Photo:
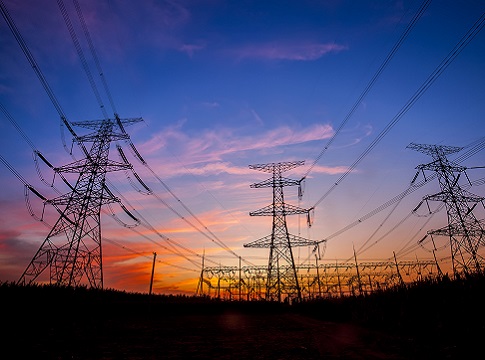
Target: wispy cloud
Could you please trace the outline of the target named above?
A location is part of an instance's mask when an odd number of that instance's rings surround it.
[[[199,51],[205,48],[205,46],[204,45],[190,44],[183,44],[177,49],[180,51],[185,53],[190,57],[192,57],[196,51]]]
[[[230,54],[241,60],[244,59],[281,60],[300,61],[311,61],[316,60],[330,53],[337,53],[348,49],[348,47],[344,45],[333,43],[299,42],[293,41],[295,42],[275,42],[245,45],[230,51]]]
[[[213,171],[228,171],[227,163],[224,159],[226,155],[242,152],[262,150],[320,140],[328,138],[333,135],[333,128],[327,124],[315,124],[307,127],[296,129],[286,125],[250,136],[241,134],[238,130],[226,128],[211,129],[198,134],[190,135],[184,132],[181,126],[171,127],[153,135],[151,139],[140,146],[144,154],[155,155],[160,150],[165,147],[178,149],[180,159],[187,165],[205,163],[198,171],[205,171],[209,169]],[[239,169],[232,169],[231,172],[240,173]]]

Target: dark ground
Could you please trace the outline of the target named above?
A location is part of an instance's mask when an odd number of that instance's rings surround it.
[[[360,328],[353,325],[316,320],[302,315],[286,312],[252,313],[230,310],[219,313],[199,314],[192,312],[188,314],[165,314],[161,316],[130,316],[122,312],[117,316],[95,320],[77,317],[74,308],[72,313],[57,314],[54,309],[45,309],[43,313],[20,326],[8,326],[5,330],[10,333],[10,340],[3,349],[10,348],[11,359],[280,359],[405,359],[403,353],[405,344],[399,339]],[[71,316],[74,320],[67,320]]]
[[[415,294],[409,289],[373,296],[326,302],[319,301],[291,306],[273,303],[252,302],[248,303],[223,302],[200,298],[151,296],[112,291],[42,287],[19,287],[0,283],[0,297],[2,304],[2,338],[0,349],[0,359],[458,359],[477,358],[476,353],[482,349],[484,332],[482,297],[471,301],[466,291],[439,285],[438,291],[434,284],[427,284]],[[425,293],[430,291],[435,294],[433,300]],[[467,286],[474,289],[478,285],[467,282]],[[471,295],[476,296],[478,290],[473,290]]]

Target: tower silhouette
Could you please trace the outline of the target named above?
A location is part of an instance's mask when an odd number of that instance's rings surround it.
[[[468,179],[465,171],[466,167],[458,165],[447,159],[447,155],[459,152],[463,148],[448,146],[419,144],[411,143],[408,148],[424,153],[432,157],[433,161],[416,167],[424,173],[425,170],[433,171],[437,176],[441,189],[440,193],[424,196],[423,201],[439,201],[444,203],[447,215],[448,225],[442,228],[428,231],[427,235],[449,236],[453,269],[454,274],[462,272],[467,273],[481,271],[482,267],[483,257],[478,253],[479,247],[485,245],[485,225],[483,221],[476,218],[473,211],[478,203],[483,202],[484,198],[473,194],[462,188],[458,182],[462,173]]]
[[[35,281],[44,271],[48,270],[51,284],[70,286],[78,286],[87,280],[87,285],[94,288],[103,288],[103,277],[100,212],[103,205],[121,201],[113,195],[106,185],[106,173],[114,171],[132,169],[132,165],[128,163],[121,163],[113,161],[108,158],[111,142],[128,139],[128,135],[124,132],[119,132],[116,128],[142,121],[141,117],[120,120],[116,115],[116,119],[110,119],[76,122],[71,125],[89,129],[94,131],[84,136],[78,136],[74,139],[84,151],[85,158],[54,169],[55,173],[75,173],[79,175],[74,186],[70,185],[72,191],[45,202],[54,206],[60,214],[58,219],[34,256],[19,280],[19,284],[29,284]],[[83,144],[87,142],[93,142],[89,152]],[[135,219],[126,209],[124,210]]]
[[[251,188],[273,188],[273,200],[272,204],[255,211],[249,213],[250,216],[272,216],[273,220],[272,227],[272,234],[244,245],[244,247],[251,248],[269,248],[269,255],[266,284],[266,300],[276,300],[280,302],[285,298],[291,298],[301,300],[301,291],[294,259],[293,247],[302,246],[317,246],[317,242],[295,235],[289,233],[286,218],[287,215],[301,214],[308,214],[309,210],[291,205],[285,203],[283,189],[286,186],[300,185],[300,181],[286,178],[282,176],[283,173],[304,164],[304,161],[287,162],[250,165],[248,168],[273,174],[271,178],[258,183],[250,184]]]

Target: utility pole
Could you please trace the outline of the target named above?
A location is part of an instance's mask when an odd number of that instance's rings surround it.
[[[152,289],[154,276],[155,265],[156,257],[157,256],[156,252],[153,252],[153,260],[151,274],[150,284],[149,291],[149,295],[153,294],[152,293]]]
[[[238,280],[239,286],[239,301],[243,300],[242,299],[242,271],[241,260],[241,256],[239,256],[238,273],[239,271],[239,282]]]
[[[298,207],[285,203],[283,189],[286,186],[300,185],[300,181],[286,178],[282,176],[283,173],[304,164],[304,161],[274,163],[250,165],[248,168],[272,174],[272,177],[261,182],[250,185],[251,188],[272,188],[273,192],[273,200],[272,204],[258,210],[248,213],[252,216],[272,216],[273,220],[272,229],[272,234],[244,245],[244,247],[261,248],[269,248],[269,255],[267,272],[266,295],[266,300],[276,300],[281,302],[285,294],[290,300],[292,297],[301,302],[302,296],[293,254],[293,247],[300,246],[317,246],[318,242],[295,235],[289,233],[286,220],[286,215],[303,214],[308,214],[309,210]]]
[[[202,256],[202,258],[201,271],[198,284],[196,291],[196,295],[202,296],[203,294],[204,273],[205,263],[204,265],[205,255],[205,249]],[[209,290],[210,292],[210,289]]]
[[[459,152],[463,148],[450,146],[418,144],[412,143],[406,147],[431,156],[433,161],[429,163],[418,165],[417,169],[422,171],[424,176],[425,170],[434,172],[437,176],[441,191],[435,194],[425,196],[422,201],[439,201],[444,203],[447,215],[448,225],[439,229],[427,231],[427,235],[434,236],[448,236],[450,244],[453,269],[455,275],[461,272],[467,273],[478,272],[482,270],[483,257],[478,254],[478,248],[484,244],[485,232],[485,225],[483,221],[476,218],[473,212],[478,203],[483,203],[484,198],[473,194],[462,188],[458,182],[462,173],[469,181],[466,171],[466,167],[457,164],[447,159],[447,155]]]
[[[358,281],[358,286],[360,296],[361,295],[363,294],[363,290],[362,285],[359,268],[357,259],[355,250],[355,246],[353,249],[354,255],[355,264],[356,268],[356,272]]]
[[[321,282],[319,270],[318,257],[317,253],[316,255],[315,253],[316,269],[317,278],[318,290],[319,298],[323,297],[322,296],[321,287]],[[326,275],[326,271],[325,269],[325,273]]]
[[[54,169],[64,179],[63,173],[70,173],[79,174],[74,186],[70,185],[72,191],[45,202],[54,206],[60,215],[58,219],[54,225],[18,281],[19,284],[32,284],[45,270],[49,270],[49,279],[51,284],[76,287],[82,285],[84,279],[87,279],[87,285],[94,288],[103,288],[103,279],[100,212],[103,205],[116,202],[121,204],[120,200],[116,198],[106,185],[106,176],[108,172],[133,169],[130,163],[120,163],[108,159],[111,141],[128,140],[129,135],[115,128],[143,121],[139,118],[122,120],[117,117],[110,119],[76,122],[71,125],[91,129],[92,133],[82,136],[76,136],[75,141],[85,149],[85,158]],[[84,146],[85,142],[92,142],[91,148],[88,152]],[[127,214],[135,220],[137,219],[122,205]]]
[[[393,250],[393,255],[395,263],[397,273],[400,284],[400,285],[404,285],[404,281],[401,275],[399,267],[396,256],[395,252]]]
[[[337,275],[338,285],[340,297],[343,297],[342,287],[341,285],[339,269],[338,265],[338,261],[336,259],[336,265],[335,267]],[[328,290],[328,286],[327,284],[327,288]]]

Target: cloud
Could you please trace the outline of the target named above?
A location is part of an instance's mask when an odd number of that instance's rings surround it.
[[[195,52],[198,51],[199,51],[205,48],[206,47],[202,45],[190,44],[184,44],[180,46],[178,50],[182,52],[184,52],[190,57],[192,57]]]
[[[227,159],[236,154],[252,151],[267,151],[271,149],[325,139],[333,136],[333,128],[327,124],[316,124],[297,129],[287,126],[282,126],[264,132],[262,131],[254,135],[241,134],[241,131],[227,128],[219,128],[208,130],[195,134],[190,134],[183,131],[182,125],[178,124],[153,135],[149,140],[139,146],[142,154],[146,157],[156,156],[157,158],[161,156],[174,158],[175,150],[179,155],[175,156],[177,161],[163,163],[163,173],[171,177],[190,173],[194,175],[216,175],[224,173],[239,175],[249,174],[247,167],[242,168],[235,165]],[[167,151],[169,154],[163,155],[163,151]]]
[[[312,169],[312,173],[318,173],[332,175],[342,174],[348,171],[349,167],[345,166],[327,166],[315,165]]]
[[[219,102],[215,101],[209,102],[211,101],[204,101],[206,102],[201,102],[201,104],[200,104],[202,107],[211,109],[218,108],[221,106]]]
[[[232,55],[239,59],[285,60],[294,61],[313,61],[318,59],[329,53],[337,53],[348,49],[348,46],[332,43],[324,43],[298,42],[274,42],[259,44],[254,44],[246,45],[230,51]]]

